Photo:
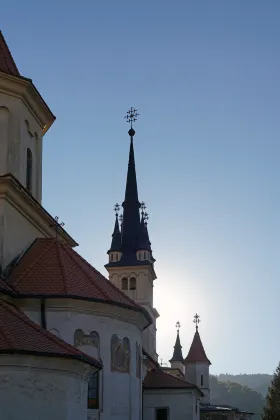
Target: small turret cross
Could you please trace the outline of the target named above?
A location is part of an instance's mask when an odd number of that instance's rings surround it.
[[[196,313],[194,316],[193,322],[195,323],[196,327],[196,331],[198,331],[198,325],[201,321],[200,320],[200,316]]]
[[[120,209],[120,205],[117,203],[116,202],[114,209],[114,210],[116,214],[117,217]]]
[[[178,334],[179,332],[179,328],[180,330],[181,325],[179,321],[177,321],[175,327],[176,327]]]
[[[58,238],[58,235],[59,227],[62,227],[66,224],[63,222],[59,223],[59,217],[57,216],[55,216],[55,223],[50,225],[50,227],[55,229],[56,234],[56,238]]]
[[[131,128],[132,130],[132,126],[133,122],[137,121],[137,116],[138,118],[139,114],[135,108],[131,107],[127,112],[127,115],[124,117],[131,126]]]

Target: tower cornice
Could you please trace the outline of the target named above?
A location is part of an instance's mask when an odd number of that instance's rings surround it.
[[[42,130],[43,134],[45,134],[54,122],[56,118],[33,83],[32,80],[21,76],[14,76],[0,71],[0,92],[17,98],[21,99],[26,106],[37,121],[40,126]]]

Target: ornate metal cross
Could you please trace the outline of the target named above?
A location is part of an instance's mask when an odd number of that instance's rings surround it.
[[[120,209],[120,205],[117,203],[116,202],[114,209],[114,210],[116,214],[117,217]]]
[[[177,330],[178,333],[181,326],[180,322],[178,321],[177,321],[175,326]]]
[[[127,110],[127,114],[124,118],[128,121],[127,122],[131,124],[131,130],[132,128],[132,123],[136,121],[138,116],[139,116],[139,114],[135,108],[131,107],[129,110],[128,112]]]
[[[198,331],[198,325],[201,321],[200,320],[200,316],[196,313],[194,316],[193,322],[195,323],[196,327],[196,331]]]
[[[57,239],[58,237],[59,226],[60,227],[62,227],[66,224],[63,222],[59,223],[59,217],[57,216],[55,216],[55,223],[49,226],[52,228],[55,228],[56,236]]]

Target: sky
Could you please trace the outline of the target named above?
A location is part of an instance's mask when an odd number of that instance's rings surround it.
[[[139,199],[146,202],[149,215],[149,231],[154,255],[157,278],[154,289],[154,304],[160,314],[157,325],[157,351],[164,364],[171,358],[176,335],[175,323],[178,319],[181,324],[180,336],[185,357],[195,330],[192,320],[196,311],[201,317],[200,332],[206,352],[212,363],[211,373],[272,373],[280,359],[280,336],[278,328],[280,317],[280,226],[279,147],[280,71],[280,4],[278,0],[185,0],[99,1],[95,0],[65,1],[11,0],[2,4],[0,26],[22,75],[31,78],[57,118],[44,139],[43,162],[43,206],[54,216],[58,215],[67,230],[79,244],[78,251],[104,274],[114,221],[113,204],[123,202],[129,147],[128,126],[123,118],[131,105],[138,109],[140,115],[136,124],[135,149]]]

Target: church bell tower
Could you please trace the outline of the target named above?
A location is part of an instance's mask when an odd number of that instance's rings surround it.
[[[156,320],[159,315],[157,311],[153,306],[153,283],[156,278],[156,274],[154,268],[155,259],[153,257],[147,226],[148,216],[144,202],[139,203],[136,173],[134,151],[134,141],[135,131],[132,124],[137,120],[138,114],[133,107],[128,112],[126,118],[131,127],[128,132],[130,139],[130,144],[128,168],[124,202],[122,204],[123,214],[119,216],[120,207],[117,203],[115,207],[116,216],[111,245],[107,253],[109,258],[109,262],[105,266],[109,274],[109,280],[117,287],[137,303],[145,308],[149,313],[153,320],[153,324],[143,332],[143,348],[157,361],[156,344]]]

